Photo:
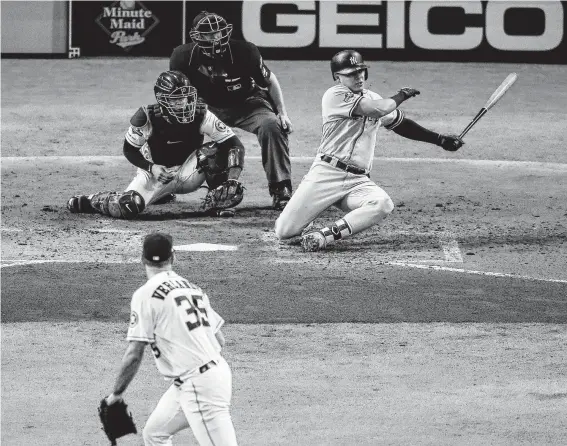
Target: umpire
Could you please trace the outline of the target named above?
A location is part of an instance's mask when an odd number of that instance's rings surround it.
[[[291,175],[291,166],[289,154],[288,135],[293,129],[287,114],[280,85],[275,75],[265,64],[258,49],[254,44],[240,40],[231,40],[232,24],[228,24],[224,18],[216,14],[203,11],[194,18],[190,32],[192,43],[181,45],[175,48],[170,59],[170,69],[181,71],[187,75],[213,113],[226,124],[256,134],[261,147],[262,161],[268,182],[269,192],[273,199],[273,208],[282,211],[292,195]]]

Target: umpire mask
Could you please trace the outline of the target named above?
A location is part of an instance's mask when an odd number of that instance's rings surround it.
[[[224,18],[214,13],[210,13],[206,11],[202,11],[197,15],[193,21],[192,27],[189,34],[193,42],[199,47],[203,54],[211,58],[221,58],[228,45],[233,28],[232,24],[228,24]]]

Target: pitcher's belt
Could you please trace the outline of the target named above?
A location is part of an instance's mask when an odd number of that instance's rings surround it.
[[[333,166],[350,173],[361,175],[368,175],[367,171],[364,169],[347,164],[335,158],[328,155],[320,155],[321,160],[327,162]]]
[[[207,363],[201,366],[200,366],[198,370],[200,374],[204,373],[214,366],[217,365],[217,361],[212,360]],[[174,385],[179,386],[185,382],[178,377],[174,379]]]

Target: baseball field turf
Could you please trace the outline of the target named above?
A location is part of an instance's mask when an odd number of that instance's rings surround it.
[[[125,348],[131,293],[146,280],[140,261],[141,238],[155,229],[172,233],[177,251],[176,271],[207,290],[214,308],[226,319],[226,357],[234,372],[233,421],[241,445],[561,445],[567,437],[567,385],[564,377],[567,334],[567,66],[548,65],[370,62],[370,88],[387,97],[404,85],[420,89],[422,94],[401,106],[408,117],[439,132],[460,133],[505,76],[514,71],[520,78],[503,99],[466,135],[464,148],[453,154],[382,130],[371,177],[390,194],[397,208],[381,225],[318,253],[302,253],[298,242],[277,243],[272,229],[278,213],[272,209],[255,136],[236,131],[246,145],[245,197],[233,219],[212,219],[197,212],[205,191],[180,197],[176,204],[151,207],[134,222],[66,212],[65,203],[72,194],[124,189],[136,171],[122,155],[122,143],[130,117],[139,106],[153,102],[153,81],[168,65],[167,59],[81,59],[73,60],[1,60],[1,187],[2,445],[107,445],[96,411],[99,400],[110,391]],[[320,99],[332,82],[327,62],[268,62],[281,83],[292,123],[291,148],[294,188],[308,169],[320,139]],[[168,384],[158,373],[148,351],[140,371],[124,396],[140,429]],[[177,435],[176,445],[196,445],[190,430]],[[125,437],[119,445],[140,445],[141,435]],[[329,209],[320,222],[332,222],[340,215]]]

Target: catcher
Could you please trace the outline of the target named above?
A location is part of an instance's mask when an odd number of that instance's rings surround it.
[[[136,176],[123,192],[108,191],[87,195],[75,195],[68,200],[67,207],[71,213],[98,213],[116,218],[133,219],[151,204],[158,204],[173,200],[176,193],[183,194],[194,192],[206,182],[209,190],[200,209],[207,214],[222,216],[234,216],[234,207],[242,201],[244,189],[239,179],[244,163],[245,148],[233,131],[208,110],[205,104],[198,101],[197,91],[182,72],[167,71],[160,74],[154,86],[154,91],[157,103],[139,108],[130,120],[130,126],[125,136],[123,152],[128,161],[138,168]],[[203,145],[205,135],[212,140]]]

